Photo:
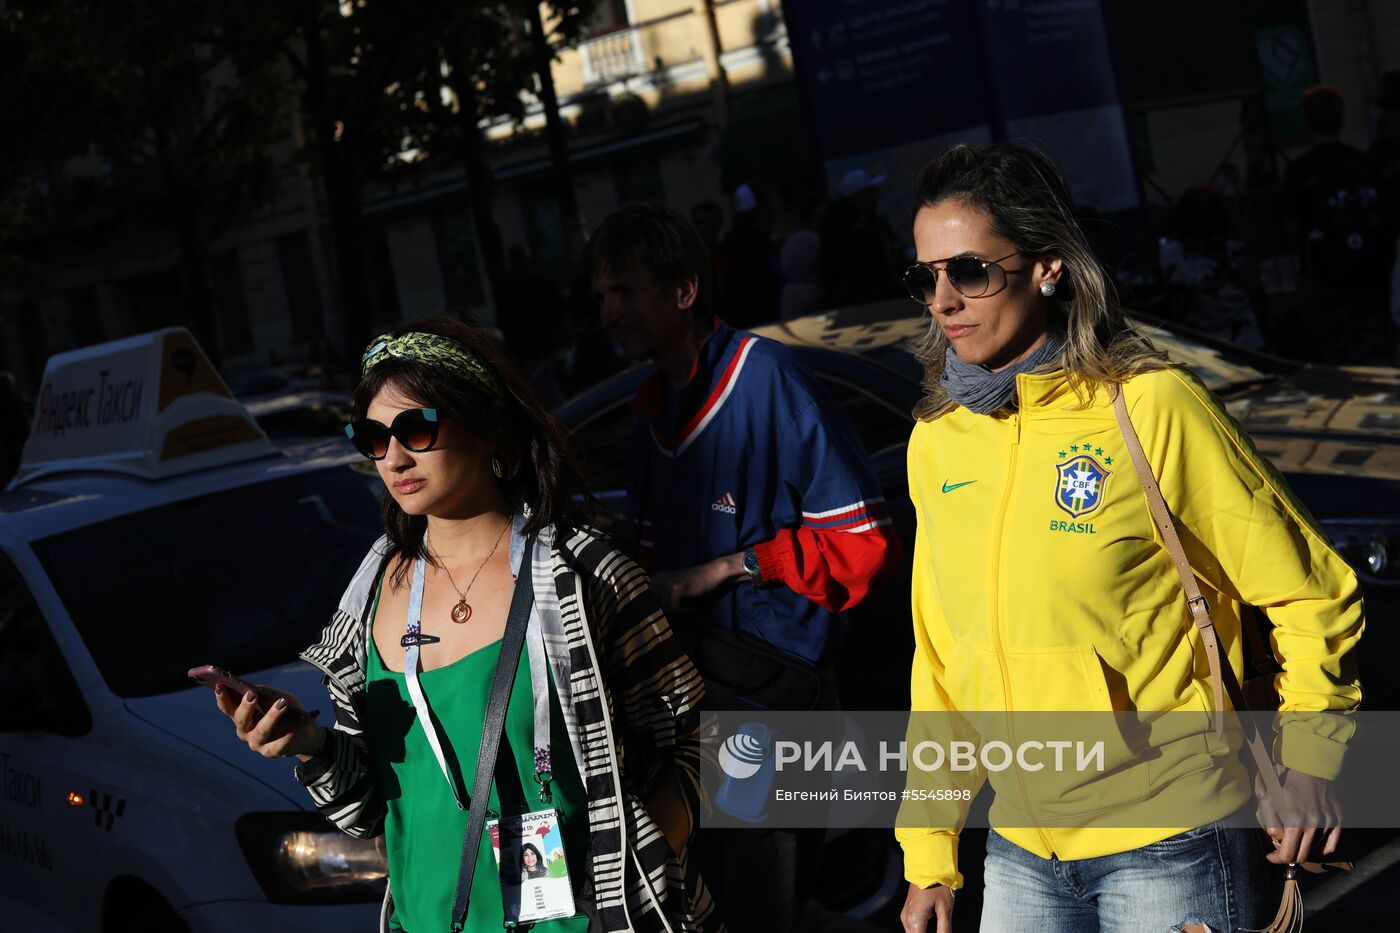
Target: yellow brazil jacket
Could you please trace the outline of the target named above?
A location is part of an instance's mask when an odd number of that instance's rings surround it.
[[[1153,522],[1106,392],[1083,407],[1059,373],[1017,376],[1019,408],[982,416],[961,408],[915,427],[908,448],[909,485],[918,520],[912,595],[915,649],[911,707],[916,711],[1200,710],[1201,727],[1081,795],[1041,799],[1010,771],[994,773],[992,823],[1005,838],[1040,856],[1079,859],[1128,851],[1193,827],[1118,828],[1143,824],[1085,819],[1149,798],[1198,824],[1227,816],[1250,799],[1247,771],[1225,758],[1239,742],[1237,730],[1223,743],[1214,738],[1204,712],[1213,706],[1208,665],[1177,577]],[[1284,711],[1348,711],[1362,697],[1351,656],[1364,626],[1359,582],[1278,474],[1209,391],[1185,369],[1172,368],[1136,376],[1123,386],[1128,408],[1215,618],[1220,640],[1237,674],[1242,670],[1240,610],[1250,604],[1267,612],[1283,671],[1276,679]],[[1278,749],[1283,765],[1330,779],[1339,771],[1350,724],[1319,727],[1299,720],[1282,726]],[[936,882],[960,888],[956,828],[899,828],[908,880],[923,887]],[[979,768],[961,778],[973,794],[987,776]]]

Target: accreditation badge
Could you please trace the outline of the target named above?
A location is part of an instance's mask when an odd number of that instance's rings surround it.
[[[504,918],[507,923],[529,923],[575,916],[576,910],[557,810],[547,809],[489,821],[487,826],[500,875]]]

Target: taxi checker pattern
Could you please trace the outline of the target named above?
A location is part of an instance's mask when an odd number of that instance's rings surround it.
[[[125,811],[126,801],[123,797],[114,799],[111,794],[106,792],[100,793],[94,789],[89,792],[88,801],[95,811],[95,826],[111,832],[116,819],[121,817]]]

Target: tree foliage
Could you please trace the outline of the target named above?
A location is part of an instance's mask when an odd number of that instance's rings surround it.
[[[524,26],[532,0],[428,0],[408,6],[386,0],[11,0],[0,5],[0,98],[0,241],[71,242],[109,252],[148,233],[165,234],[180,256],[185,320],[215,349],[218,345],[206,261],[219,238],[277,199],[279,171],[288,159],[303,158],[323,185],[345,329],[341,341],[348,356],[357,350],[371,322],[361,212],[366,185],[395,182],[403,174],[467,164],[473,185],[489,188],[479,123],[500,116],[520,121],[538,81]],[[597,0],[568,3],[543,3],[552,51],[580,41]],[[474,196],[472,206],[489,212],[489,200]]]
[[[44,209],[17,219],[71,246],[73,234],[97,235],[97,247],[114,250],[126,239],[150,230],[168,231],[180,258],[183,319],[217,352],[218,340],[204,266],[217,237],[273,201],[277,192],[275,148],[288,135],[286,83],[277,57],[252,47],[226,45],[219,41],[232,0],[154,0],[117,4],[83,0],[13,0],[3,10],[4,36],[21,54],[5,72],[6,99],[22,103],[5,118],[14,123],[0,132],[0,164],[15,182],[8,190],[25,192]]]

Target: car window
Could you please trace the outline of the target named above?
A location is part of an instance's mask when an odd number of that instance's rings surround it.
[[[878,363],[916,386],[921,385],[924,375],[923,366],[904,343],[897,343],[872,349],[865,356]]]
[[[827,373],[817,372],[815,376],[850,418],[868,456],[872,459],[892,447],[903,447],[908,441],[913,425],[913,420],[911,415],[863,388]]]
[[[22,714],[17,724],[25,728],[37,726],[66,735],[79,735],[90,729],[90,718],[77,687],[49,628],[19,571],[7,556],[0,555],[0,691],[8,708],[0,711],[0,722],[9,721],[9,714]]]
[[[271,440],[334,438],[344,441],[344,426],[347,419],[339,412],[331,408],[315,407],[299,407],[255,416],[258,423]]]
[[[173,691],[188,683],[184,672],[195,665],[214,664],[242,675],[295,660],[299,652],[314,641],[336,607],[341,593],[379,532],[377,501],[365,476],[350,467],[342,466],[227,490],[122,517],[41,540],[33,546],[109,687],[121,697],[138,697]]]

